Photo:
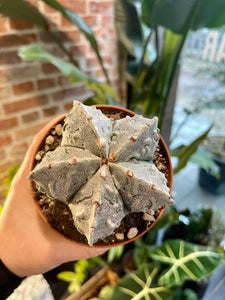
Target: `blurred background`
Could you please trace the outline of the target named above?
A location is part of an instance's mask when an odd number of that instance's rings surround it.
[[[160,131],[170,150],[174,171],[173,197],[177,211],[189,210],[189,214],[196,212],[203,208],[212,210],[212,214],[222,220],[213,232],[220,230],[216,247],[224,245],[225,181],[225,6],[223,1],[217,0],[214,4],[206,0],[202,1],[194,0],[188,4],[181,0],[175,5],[173,1],[83,0],[48,0],[44,1],[0,0],[0,204],[2,209],[11,182],[34,136],[49,120],[58,115],[69,111],[75,99],[88,104],[113,104],[126,107],[147,117],[158,116]],[[41,274],[39,277],[29,278],[10,299],[52,299],[52,292]],[[191,298],[194,299],[222,299],[222,293],[211,298]],[[185,217],[178,220],[187,225]],[[54,299],[66,299],[64,295]],[[175,299],[192,299],[179,297]]]

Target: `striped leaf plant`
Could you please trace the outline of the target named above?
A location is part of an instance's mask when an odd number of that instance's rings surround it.
[[[167,240],[160,246],[155,246],[148,250],[148,255],[154,262],[142,265],[134,272],[128,274],[123,277],[115,288],[111,297],[109,300],[123,299],[124,300],[153,300],[174,299],[177,288],[181,286],[186,280],[199,281],[205,278],[208,278],[215,268],[221,264],[224,256],[216,248],[188,243],[180,239],[173,240]],[[185,299],[194,299],[192,298],[187,298],[184,293]],[[185,293],[186,289],[182,292]]]

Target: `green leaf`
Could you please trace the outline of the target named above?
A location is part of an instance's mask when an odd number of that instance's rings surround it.
[[[81,71],[75,66],[61,59],[60,58],[49,53],[40,46],[41,45],[35,44],[30,45],[21,47],[19,51],[19,55],[23,60],[30,61],[46,61],[51,63],[57,67],[63,74],[64,75],[68,77],[72,83],[74,83],[82,81],[89,80],[94,81],[89,77],[85,74],[85,73]]]
[[[119,259],[122,255],[124,251],[124,247],[126,246],[122,245],[121,246],[113,247],[109,249],[108,254],[107,261],[108,263],[112,263],[114,259]]]
[[[179,215],[179,220],[174,224],[173,224],[166,229],[164,233],[164,240],[169,239],[182,239],[188,242],[192,242],[192,243],[204,245],[208,245],[209,234],[211,231],[211,224],[212,220],[213,212],[212,208],[201,208],[191,212],[188,210],[181,211]]]
[[[182,145],[174,149],[170,150],[171,157],[172,156],[173,156],[177,157],[179,161],[178,162],[177,166],[175,167],[173,171],[175,175],[177,173],[187,165],[187,163],[192,155],[197,151],[198,147],[207,136],[210,130],[211,130],[211,126],[209,129],[204,132],[204,133],[194,140],[191,144],[187,145]]]
[[[46,30],[49,28],[47,20],[44,15],[41,14],[37,9],[27,2],[22,0],[0,0],[0,14],[11,18],[30,21],[30,22],[43,29]]]
[[[198,296],[196,292],[195,292],[191,289],[187,288],[183,290],[182,287],[184,286],[182,286],[178,288],[177,287],[173,300],[198,300]]]
[[[175,34],[169,30],[166,30],[164,40],[164,44],[162,58],[160,74],[160,77],[159,88],[164,95],[167,95],[168,91],[168,89],[170,89],[169,83],[170,79],[170,75],[174,73],[173,67],[174,68],[176,68],[176,63],[174,67],[174,61],[176,57],[175,54],[179,46],[181,39],[180,35]]]
[[[159,284],[169,286],[179,285],[188,280],[192,280],[196,281],[208,277],[213,271],[221,262],[222,256],[215,248],[198,246],[197,245],[185,242],[182,240],[167,240],[162,246],[156,247],[148,252],[151,258],[169,266],[160,276],[159,280]]]
[[[196,153],[195,153],[190,157],[190,161],[195,164],[204,169],[207,173],[217,177],[219,176],[219,167],[211,157],[211,155],[206,151],[203,148],[199,147]]]
[[[102,288],[100,292],[98,298],[99,296],[99,300],[108,300],[111,296],[113,292],[113,286],[107,285],[103,287]]]
[[[98,59],[102,68],[108,83],[109,83],[108,75],[106,70],[104,67],[103,60],[100,54],[98,44],[93,31],[92,30],[88,25],[81,17],[71,10],[67,8],[55,0],[41,0],[51,7],[58,11],[69,21],[73,24],[77,26],[79,29],[85,36],[90,43],[92,47],[92,48],[95,52]]]
[[[68,271],[62,271],[64,272],[59,272],[61,273],[57,274],[57,278],[64,281],[69,282],[74,282],[72,281],[76,280],[76,273]]]
[[[143,45],[144,44],[143,39],[143,34],[141,25],[137,10],[134,4],[128,0],[115,0],[115,24],[117,35],[119,41],[130,55],[134,57],[138,57],[140,59],[142,55]]]
[[[206,27],[211,28],[220,27],[225,24],[225,2],[222,0],[217,0],[213,1],[209,0],[181,0],[177,1],[171,0],[163,1],[165,0],[143,0],[142,6],[143,18],[144,22],[149,26],[153,24],[164,27],[171,30],[176,33],[180,34],[184,33],[187,27],[191,30],[196,30],[200,28]]]
[[[159,269],[160,269],[157,265],[153,264],[143,265],[136,271],[128,274],[123,277],[115,288],[112,295],[108,300],[119,300],[117,299],[129,300],[133,299],[140,300],[161,300],[163,299],[172,300],[174,292],[173,290],[167,287],[157,285],[157,280],[159,273]]]
[[[144,246],[140,247],[135,246],[134,251],[134,258],[135,266],[138,268],[140,265],[145,264],[148,262],[148,249],[151,247],[149,247],[143,243],[143,245]]]
[[[70,283],[68,287],[68,292],[71,294],[74,292],[78,291],[80,288],[82,283],[79,283],[78,281],[74,281]]]
[[[95,96],[90,99],[91,100],[85,101],[86,106],[87,105],[106,104],[110,104],[114,103],[114,100],[112,99],[118,99],[117,93],[116,92],[111,86],[106,83],[93,82],[93,79],[91,83],[90,79],[89,81],[85,81],[82,83],[95,93]]]
[[[183,295],[184,300],[198,300],[198,296],[197,293],[192,290],[188,288],[184,290]]]

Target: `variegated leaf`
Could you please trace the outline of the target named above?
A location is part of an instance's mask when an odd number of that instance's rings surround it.
[[[182,240],[176,239],[178,240],[168,240],[161,246],[153,248],[149,252],[150,257],[164,264],[170,265],[160,276],[159,280],[159,284],[169,286],[178,285],[182,284],[186,280],[192,280],[196,281],[208,277],[212,272],[221,262],[222,256],[215,248],[204,246],[199,246],[194,244],[188,243]]]
[[[160,267],[154,264],[150,264],[146,265],[142,265],[137,271],[130,273],[122,278],[118,285],[116,287],[112,295],[109,300],[116,300],[120,299],[127,300],[162,300],[166,299],[169,300],[173,298],[174,290],[167,287],[160,286],[156,283],[158,278],[159,272]]]

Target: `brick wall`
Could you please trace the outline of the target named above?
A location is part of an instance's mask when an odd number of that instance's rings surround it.
[[[86,92],[80,84],[75,85],[71,85],[67,78],[63,77],[55,67],[47,63],[31,62],[25,62],[21,60],[17,54],[18,48],[23,45],[38,42],[55,54],[64,57],[64,55],[59,49],[45,34],[28,22],[9,19],[0,16],[0,173],[4,172],[8,167],[22,160],[27,149],[37,131],[48,121],[56,115],[66,112],[71,106],[71,101],[77,97],[82,96]],[[100,50],[112,83],[116,86],[118,80],[117,63],[117,47],[114,26],[113,6],[114,0],[60,0],[61,3],[78,13],[91,27],[94,31],[100,46]],[[30,0],[29,2],[35,4],[41,12],[51,19],[52,23],[52,28],[58,35],[83,70],[94,77],[98,77],[99,80],[104,80],[104,76],[93,51],[83,35],[81,35],[76,27],[72,25],[59,14],[40,1],[36,1]]]

